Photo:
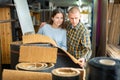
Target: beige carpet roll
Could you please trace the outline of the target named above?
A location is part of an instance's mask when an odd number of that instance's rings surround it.
[[[52,80],[52,76],[51,73],[39,72],[34,72],[24,71],[12,70],[4,69],[3,72],[2,76],[2,80]]]
[[[57,46],[56,42],[54,40],[47,36],[39,34],[31,34],[29,35],[24,35],[22,36],[23,42],[23,44],[30,43],[41,43],[39,42],[44,43],[49,43],[53,45],[53,46]]]
[[[77,70],[73,68],[67,67],[63,67],[61,68],[57,68],[52,70],[52,80],[80,80],[80,72]]]
[[[46,63],[44,62],[49,63],[56,63],[57,55],[57,48],[47,47],[33,46],[22,46],[21,45],[20,50],[19,62],[27,62],[36,63],[43,62]]]

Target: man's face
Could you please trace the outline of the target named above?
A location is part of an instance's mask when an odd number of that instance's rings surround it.
[[[80,13],[78,12],[74,13],[69,13],[68,16],[71,23],[73,27],[74,25],[74,27],[77,26],[78,22],[79,24],[80,18]]]

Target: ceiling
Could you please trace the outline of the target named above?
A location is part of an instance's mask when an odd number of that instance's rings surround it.
[[[50,3],[51,1],[54,5],[59,6],[72,6],[79,5],[79,0],[58,0],[60,1],[56,0],[50,0]]]
[[[36,1],[41,3],[42,4],[44,5],[42,6],[46,6],[49,5],[45,3],[51,2],[54,6],[66,7],[71,6],[79,6],[83,3],[87,3],[87,4],[92,2],[94,0],[28,0],[29,3],[32,3]]]

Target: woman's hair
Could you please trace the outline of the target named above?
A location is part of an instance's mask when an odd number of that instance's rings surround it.
[[[62,13],[63,17],[63,23],[59,26],[62,28],[64,28],[65,17],[64,12],[61,8],[55,8],[57,9],[53,10],[50,20],[48,23],[52,25],[53,24],[53,20],[52,19],[56,14],[61,13]]]

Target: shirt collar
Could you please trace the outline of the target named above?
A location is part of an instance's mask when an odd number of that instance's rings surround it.
[[[71,25],[72,30],[73,29],[78,30],[81,24],[81,22],[80,22],[77,24],[78,25],[74,27]]]

